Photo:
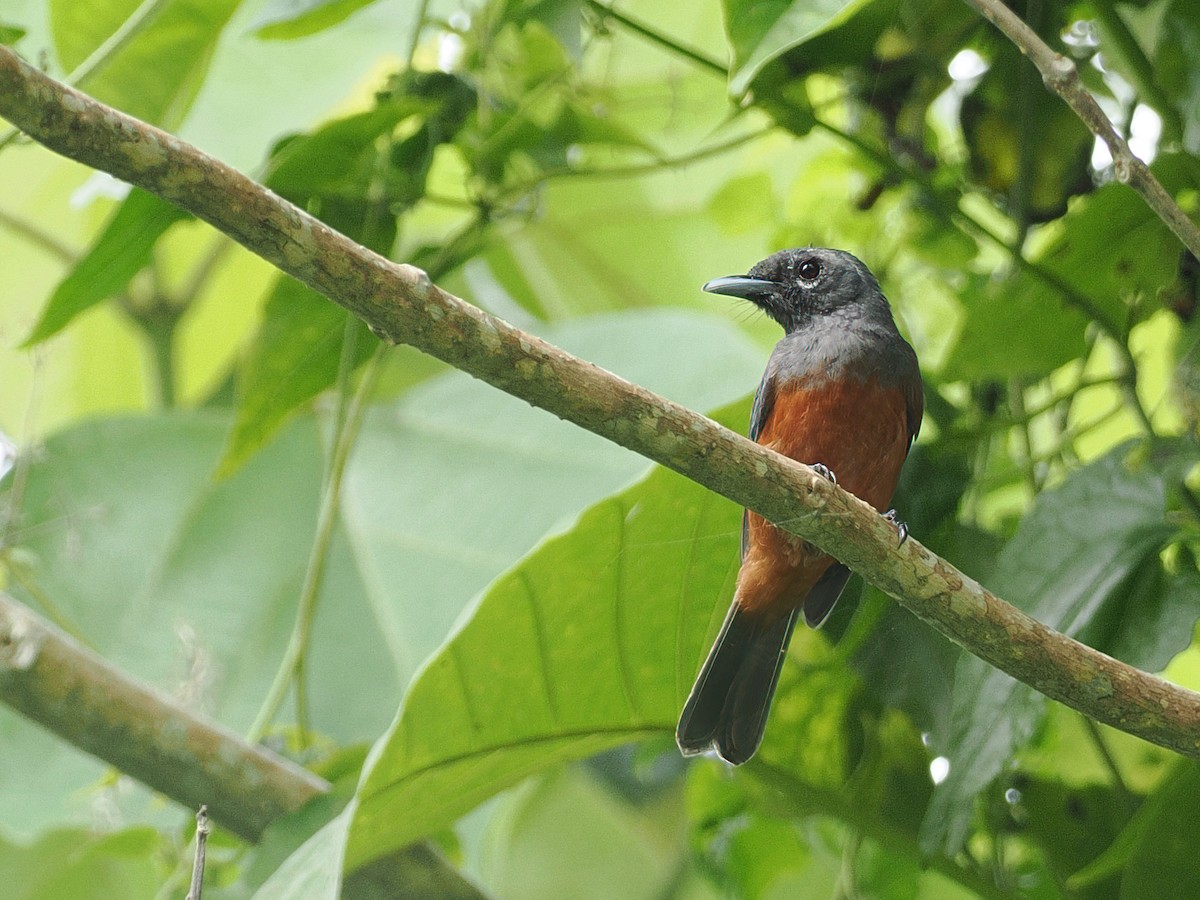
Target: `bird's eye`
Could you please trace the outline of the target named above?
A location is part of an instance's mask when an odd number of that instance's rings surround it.
[[[807,259],[800,263],[798,267],[797,272],[801,280],[809,282],[815,281],[820,275],[822,270],[819,262],[813,259]]]

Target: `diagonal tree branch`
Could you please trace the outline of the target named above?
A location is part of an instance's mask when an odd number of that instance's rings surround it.
[[[140,186],[194,213],[265,259],[356,314],[385,340],[408,343],[497,387],[662,464],[747,507],[831,553],[965,649],[1051,697],[1091,717],[1188,756],[1200,758],[1200,695],[1136,670],[1044,626],[1003,601],[912,539],[897,548],[895,529],[868,506],[804,466],[756,444],[691,411],[571,355],[439,289],[420,269],[392,262],[361,247],[229,167],[176,138],[55,82],[0,46],[0,115],[52,150]]]
[[[1152,210],[1166,223],[1193,255],[1200,257],[1200,229],[1183,211],[1141,160],[1133,154],[1124,138],[1115,129],[1094,98],[1082,85],[1074,62],[1051,48],[1001,0],[965,0],[977,11],[1000,29],[1035,66],[1041,74],[1045,84],[1069,105],[1089,129],[1106,144],[1112,157],[1116,179],[1128,184],[1141,194]]]

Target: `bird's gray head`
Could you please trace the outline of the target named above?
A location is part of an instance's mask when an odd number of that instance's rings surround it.
[[[863,263],[851,254],[844,251],[820,248],[802,248],[780,251],[753,266],[747,275],[716,278],[703,286],[705,291],[746,299],[763,309],[790,334],[823,317],[835,317],[850,322],[860,319],[891,322],[890,310],[875,278]]]

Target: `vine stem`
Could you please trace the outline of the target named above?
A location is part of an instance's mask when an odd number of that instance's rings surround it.
[[[280,708],[294,677],[301,666],[308,648],[322,582],[340,508],[341,491],[346,467],[361,427],[368,400],[372,396],[387,346],[381,343],[365,369],[346,412],[344,424],[336,430],[329,468],[318,515],[317,530],[299,598],[296,616],[288,646],[258,713],[247,734],[247,740],[255,742],[261,739]],[[299,702],[300,718],[303,727],[304,705]]]

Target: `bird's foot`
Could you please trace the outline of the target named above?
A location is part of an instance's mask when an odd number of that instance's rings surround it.
[[[882,515],[885,520],[893,524],[897,529],[899,536],[898,548],[902,546],[907,541],[909,534],[909,529],[906,523],[900,520],[895,509],[890,509]]]
[[[833,471],[823,464],[818,462],[813,464],[811,467],[819,475],[829,481],[833,484],[837,485],[837,479]]]

